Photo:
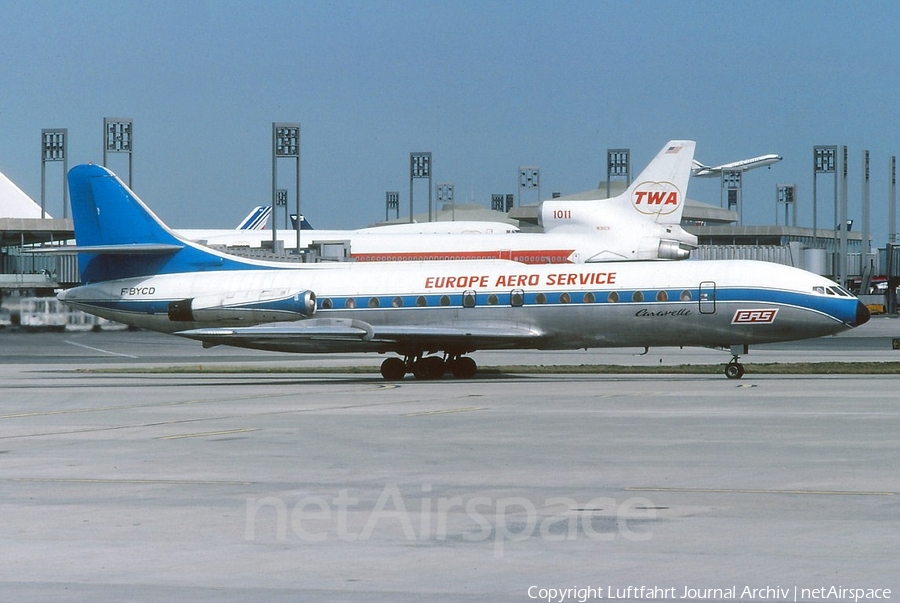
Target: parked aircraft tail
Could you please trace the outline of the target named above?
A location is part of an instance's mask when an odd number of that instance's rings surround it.
[[[692,172],[699,172],[711,169],[711,167],[704,164],[695,159],[692,162]]]
[[[313,226],[310,223],[305,216],[301,215],[300,218],[300,227],[302,231],[310,231],[314,230]],[[297,214],[290,214],[290,221],[292,230],[296,230],[297,226]]]
[[[603,232],[610,241],[635,241],[631,255],[623,255],[620,251],[599,254],[585,261],[600,261],[630,259],[683,259],[689,256],[690,250],[697,247],[697,238],[683,230],[680,225],[687,193],[696,142],[687,140],[672,140],[667,143],[656,156],[621,195],[607,199],[575,200],[562,198],[541,203],[540,220],[546,232],[582,232],[586,229]]]
[[[73,220],[82,282],[86,283],[149,275],[211,270],[248,268],[252,266],[228,255],[211,250],[181,238],[170,229],[110,170],[99,165],[85,164],[72,168],[68,175]]]
[[[272,208],[269,206],[258,206],[253,209],[237,227],[236,230],[264,230],[267,224],[269,218],[272,212]]]

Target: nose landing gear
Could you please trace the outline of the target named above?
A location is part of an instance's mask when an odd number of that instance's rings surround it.
[[[743,366],[739,361],[740,354],[747,354],[749,351],[748,347],[745,343],[744,345],[732,345],[730,348],[732,355],[731,361],[725,366],[724,373],[727,378],[732,379],[739,379],[743,377],[745,371]]]
[[[742,364],[735,359],[734,359],[726,365],[724,372],[727,378],[732,379],[740,379],[744,374],[744,368]]]

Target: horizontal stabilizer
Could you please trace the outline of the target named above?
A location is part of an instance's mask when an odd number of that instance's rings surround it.
[[[93,245],[71,245],[51,246],[28,249],[32,253],[82,253],[123,255],[146,254],[171,254],[183,249],[185,245],[171,244],[144,244],[137,243],[133,244]]]

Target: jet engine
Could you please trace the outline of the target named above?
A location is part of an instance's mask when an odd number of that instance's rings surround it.
[[[661,239],[658,248],[658,258],[661,259],[681,260],[690,258],[691,249],[680,241],[674,240],[669,240]]]
[[[194,322],[237,325],[257,324],[280,321],[292,321],[313,316],[316,310],[316,297],[313,291],[305,290],[292,292],[284,289],[229,292],[215,295],[201,296],[170,302],[167,307],[169,320],[176,322]]]

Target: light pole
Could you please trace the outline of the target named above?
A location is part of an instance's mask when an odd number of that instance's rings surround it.
[[[273,222],[272,235],[272,243],[273,253],[276,249],[277,233],[277,220],[276,207],[278,203],[277,174],[277,159],[282,158],[295,159],[296,187],[296,212],[298,216],[296,230],[296,253],[301,254],[300,227],[300,123],[272,123],[272,192],[271,197]],[[285,196],[285,214],[287,214],[287,200]],[[285,219],[287,230],[287,215]]]
[[[428,221],[433,221],[432,210],[432,152],[417,152],[415,153],[410,153],[410,215],[409,222],[413,223],[414,219],[413,184],[414,179],[428,178]]]
[[[46,163],[63,161],[63,219],[67,218],[68,197],[67,174],[67,129],[62,128],[42,129],[42,160],[41,183],[41,219],[46,218]]]
[[[132,179],[133,159],[132,161],[133,141],[133,122],[131,119],[119,118],[104,118],[104,138],[103,165],[108,168],[108,162],[107,157],[108,153],[126,153],[128,156],[128,174],[127,183],[129,188],[133,188]]]

